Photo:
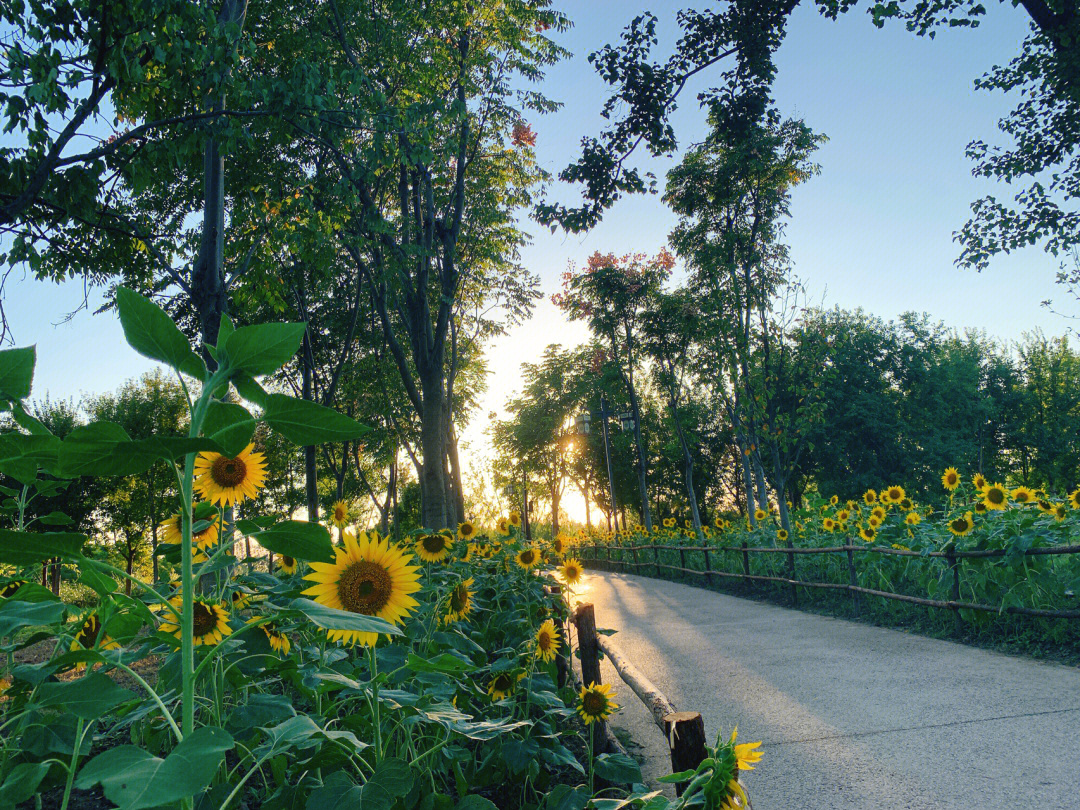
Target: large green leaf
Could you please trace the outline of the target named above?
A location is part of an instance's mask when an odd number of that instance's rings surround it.
[[[95,719],[124,702],[136,697],[134,693],[117,685],[111,678],[100,672],[94,672],[80,678],[64,682],[45,683],[39,686],[35,694],[35,701],[39,707],[60,707],[78,717],[86,719]]]
[[[30,565],[52,558],[72,559],[78,556],[87,538],[82,534],[71,532],[27,532],[0,528],[0,563],[22,566]]]
[[[159,457],[149,448],[139,447],[119,424],[105,421],[98,421],[77,428],[65,437],[59,451],[59,471],[64,477],[93,476],[122,476],[139,474],[149,468]]]
[[[9,637],[14,635],[19,628],[49,625],[59,621],[65,612],[65,606],[58,601],[38,601],[32,602],[15,599],[9,599],[0,604],[0,637]]]
[[[597,775],[610,782],[617,784],[634,784],[643,782],[639,764],[632,758],[623,754],[616,753],[612,754],[601,754],[595,758],[595,770]]]
[[[253,532],[249,535],[258,541],[263,547],[272,552],[307,561],[332,562],[335,558],[329,533],[326,528],[317,523],[287,520],[275,524],[266,529]],[[250,528],[249,523],[243,523],[244,528]]]
[[[38,787],[50,768],[50,763],[40,762],[29,763],[25,762],[16,765],[6,777],[0,789],[0,806],[7,807],[13,807],[32,798],[37,793]]]
[[[88,761],[78,775],[75,786],[84,790],[101,783],[106,797],[121,810],[138,810],[166,805],[194,795],[209,785],[227,753],[236,743],[224,729],[213,727],[200,727],[190,734],[164,759],[152,755],[144,749],[128,745],[112,748]]]
[[[275,323],[241,327],[229,334],[224,344],[227,366],[237,372],[250,376],[264,376],[277,371],[295,355],[300,345],[306,326],[302,323]]]
[[[231,457],[237,455],[248,445],[255,430],[256,424],[255,420],[247,410],[239,405],[213,400],[209,404],[202,430],[203,434],[220,445],[224,454]]]
[[[199,379],[205,379],[206,369],[202,360],[192,349],[186,337],[160,307],[145,297],[125,287],[119,287],[116,294],[116,303],[126,340],[132,348],[144,356],[162,362],[179,371]]]
[[[0,400],[22,400],[29,396],[32,385],[36,356],[36,348],[30,347],[8,349],[0,351]]]
[[[300,446],[357,439],[368,432],[368,428],[350,417],[317,403],[280,394],[271,394],[265,397],[263,419],[268,425],[290,441]]]
[[[292,600],[288,607],[303,614],[317,626],[323,629],[371,632],[392,635],[402,635],[402,631],[391,623],[377,617],[331,608],[308,599],[299,598]]]

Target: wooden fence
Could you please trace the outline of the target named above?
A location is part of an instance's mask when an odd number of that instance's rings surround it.
[[[634,569],[653,568],[656,575],[665,570],[701,577],[709,585],[714,577],[736,579],[746,582],[767,582],[790,586],[793,599],[797,599],[797,587],[850,592],[856,614],[861,611],[861,596],[866,595],[952,611],[958,630],[962,625],[960,610],[1011,614],[1054,619],[1080,619],[1080,609],[1055,610],[1009,605],[992,605],[960,600],[963,560],[1018,556],[1036,556],[1080,554],[1080,544],[1033,548],[1022,551],[1009,551],[1004,549],[924,552],[864,545],[846,545],[811,548],[732,546],[689,546],[653,543],[640,545],[598,544],[579,546],[581,562],[605,563]],[[924,558],[944,558],[951,575],[951,598],[945,601],[868,588],[858,584],[857,554],[872,554]],[[750,554],[785,555],[789,573],[794,572],[796,555],[846,555],[848,582],[822,582],[802,580],[791,576],[774,576],[751,573]],[[734,554],[741,557],[742,572],[721,570],[712,565],[714,554]],[[659,555],[660,550],[679,551],[681,566],[662,564]],[[700,570],[687,566],[687,553],[701,553],[703,566]],[[611,558],[613,548],[632,553],[632,560]],[[639,552],[653,551],[652,561],[641,560]],[[592,549],[591,557],[580,552]],[[606,559],[601,557],[601,550],[606,550]]]

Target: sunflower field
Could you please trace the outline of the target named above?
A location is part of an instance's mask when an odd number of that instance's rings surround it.
[[[1024,486],[1010,487],[950,467],[941,474],[941,496],[928,502],[915,502],[899,484],[868,490],[851,499],[810,494],[797,508],[791,504],[792,537],[781,527],[776,509],[758,509],[751,518],[719,513],[702,531],[704,544],[688,521],[667,516],[651,534],[638,527],[616,533],[580,532],[570,539],[582,560],[617,564],[628,570],[737,589],[783,600],[791,598],[788,584],[741,579],[742,575],[825,583],[825,588],[799,587],[798,597],[846,616],[855,612],[884,623],[911,625],[930,632],[954,634],[959,626],[963,635],[992,643],[1017,642],[1034,650],[1055,648],[1080,651],[1080,628],[1073,616],[1080,608],[1080,554],[1074,544],[1080,530],[1080,487],[1057,497]],[[987,605],[995,610],[959,609],[960,624],[945,610],[865,595],[859,599],[827,585],[855,584],[865,589],[925,599]],[[819,553],[783,554],[785,549],[825,549]],[[708,568],[702,548],[710,548]],[[770,554],[753,549],[778,549]]]
[[[358,435],[365,429],[348,417],[312,402],[265,391],[257,381],[295,353],[304,327],[283,323],[222,330],[211,372],[162,310],[142,296],[121,288],[117,303],[126,338],[135,349],[182,372],[192,414],[187,438],[132,437],[112,423],[94,422],[59,440],[21,405],[30,390],[35,358],[32,348],[0,352],[0,400],[20,429],[0,436],[3,472],[23,485],[3,491],[10,527],[0,529],[0,632],[4,652],[0,704],[0,806],[7,808],[313,808],[566,808],[603,807],[644,804],[652,794],[629,793],[642,776],[632,758],[595,751],[588,727],[618,708],[607,687],[573,685],[565,625],[568,591],[581,575],[580,563],[563,559],[563,544],[524,543],[515,513],[487,532],[467,520],[454,531],[414,532],[394,540],[347,524],[344,513],[332,514],[336,527],[272,516],[237,519],[234,512],[264,486],[264,459],[251,442],[257,423],[303,445]],[[175,473],[182,501],[165,528],[160,581],[147,583],[99,558],[82,534],[62,530],[64,515],[28,519],[28,507],[73,476],[134,474],[163,458]],[[90,606],[69,605],[36,581],[47,561],[62,561],[78,571],[79,584],[95,594]],[[253,538],[258,554],[233,556],[240,536]]]

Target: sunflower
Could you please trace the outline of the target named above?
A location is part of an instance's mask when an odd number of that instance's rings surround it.
[[[102,649],[111,650],[120,648],[120,644],[103,632],[102,624],[96,610],[87,613],[80,621],[69,649],[73,651],[84,649],[88,650],[95,649]],[[76,668],[81,669],[86,665],[80,663]]]
[[[1007,508],[1009,494],[1002,484],[998,483],[994,483],[984,487],[982,491],[982,501],[988,510],[1003,510]]]
[[[905,523],[910,526],[918,525],[921,521],[920,515],[916,512],[913,511],[908,513],[905,517]]]
[[[583,721],[588,725],[597,720],[606,720],[619,706],[612,701],[611,685],[605,684],[598,684],[594,682],[587,687],[583,687],[580,692],[577,710]]]
[[[872,505],[876,503],[878,499],[878,495],[876,491],[871,488],[866,491],[862,496],[863,502],[867,505]]]
[[[719,517],[715,517],[712,522],[713,526],[717,529],[723,529],[725,523],[723,519]]]
[[[476,535],[478,531],[477,526],[471,521],[467,520],[460,523],[457,528],[457,537],[465,541],[472,540]]]
[[[343,529],[348,525],[349,519],[349,508],[346,502],[342,500],[338,500],[332,504],[330,512],[330,521],[336,528]]]
[[[274,622],[267,622],[259,626],[266,636],[272,650],[286,656],[288,655],[291,649],[291,643],[287,635],[279,630],[277,626]],[[248,624],[260,621],[262,617],[253,617],[247,620]]]
[[[777,539],[782,542],[787,540],[789,535],[787,531],[782,528],[777,531]]]
[[[913,501],[910,498],[906,497],[899,502],[899,506],[901,510],[906,511],[910,511],[914,509],[915,505]]]
[[[864,528],[860,529],[859,534],[862,539],[867,542],[872,542],[876,536],[876,528],[869,526]]]
[[[845,509],[840,509],[836,514],[836,520],[842,523],[847,521],[850,516],[849,510]]]
[[[831,505],[836,506],[839,502],[838,495],[834,495],[830,497],[829,502]]]
[[[476,545],[476,553],[479,558],[489,560],[492,558],[496,550],[491,543],[480,543]]]
[[[971,532],[974,527],[972,512],[968,511],[963,515],[949,521],[948,528],[951,533],[956,536],[963,536]]]
[[[823,519],[822,526],[824,530],[830,533],[834,531],[836,527],[836,522],[832,519],[827,517]]]
[[[988,482],[982,473],[975,473],[972,478],[972,484],[976,491],[982,491],[986,487]]]
[[[552,547],[551,549],[554,554],[561,557],[566,551],[568,547],[568,539],[560,533],[559,535],[552,540]]]
[[[892,485],[887,488],[881,497],[882,501],[895,504],[898,504],[905,499],[906,495],[904,488],[898,485]]]
[[[760,761],[763,755],[761,751],[757,750],[762,744],[759,740],[758,742],[739,744],[734,745],[734,751],[737,762],[736,766],[738,770],[743,771],[753,770],[756,763]],[[730,743],[734,744],[737,738],[737,727],[736,725],[730,739]]]
[[[545,662],[550,662],[554,659],[560,647],[559,634],[553,619],[548,619],[541,625],[536,634],[536,645],[535,656]]]
[[[1054,505],[1052,513],[1056,521],[1060,522],[1066,519],[1068,509],[1065,504],[1058,504]]]
[[[196,597],[193,601],[193,641],[196,646],[218,644],[232,632],[228,622],[228,613],[222,604]],[[170,613],[172,620],[161,622],[160,631],[182,639],[182,633],[177,616]],[[182,607],[182,597],[178,594],[169,601],[179,611]]]
[[[768,516],[768,511],[761,509],[756,509],[754,515],[756,521],[760,522],[765,520]]]
[[[1069,503],[1072,508],[1076,509],[1080,509],[1080,486],[1071,492],[1068,497]]]
[[[279,555],[277,562],[277,568],[283,573],[289,575],[295,574],[298,568],[298,564],[295,558],[285,555]]]
[[[577,584],[583,575],[584,571],[582,564],[575,558],[567,558],[558,570],[566,584],[571,586]]]
[[[880,521],[884,521],[887,514],[886,510],[878,505],[871,511],[871,515],[876,518]]]
[[[449,624],[463,619],[471,612],[473,592],[471,588],[474,583],[474,578],[468,578],[456,584],[448,593],[447,610],[443,620],[445,624]]]
[[[674,528],[676,524],[676,521],[674,517],[667,517],[662,520],[662,525],[666,528]]]
[[[532,547],[527,547],[517,552],[515,556],[515,560],[518,566],[527,571],[539,563],[540,559],[540,555],[536,549]]]
[[[381,618],[399,626],[419,603],[410,595],[420,589],[418,568],[408,564],[412,557],[386,539],[374,539],[366,533],[355,534],[347,529],[343,537],[344,547],[335,547],[336,559],[334,563],[310,562],[311,572],[303,578],[318,583],[302,592],[314,597],[315,601],[332,608]],[[377,640],[377,633],[349,630],[328,630],[330,641],[373,646]]]
[[[14,595],[25,585],[29,584],[29,580],[13,580],[0,585],[0,598],[8,598]]]
[[[959,486],[960,480],[960,476],[958,470],[954,467],[949,467],[943,472],[941,479],[944,488],[950,491],[954,491]]]
[[[1035,501],[1035,494],[1031,489],[1025,486],[1020,486],[1012,490],[1011,495],[1012,500],[1020,504],[1029,504]]]
[[[497,702],[512,694],[516,687],[516,684],[525,677],[525,671],[518,671],[516,672],[504,672],[497,675],[489,682],[488,689],[488,693],[493,701]]]
[[[983,501],[977,501],[974,506],[974,512],[977,514],[987,514],[988,510],[986,503]]]
[[[1053,514],[1054,508],[1053,504],[1044,497],[1038,500],[1037,504],[1040,510],[1045,514],[1049,515]]]
[[[881,525],[882,521],[876,514],[872,514],[867,521],[868,524],[875,529]]]
[[[240,611],[250,606],[254,600],[254,595],[235,588],[231,594],[231,606],[234,611]]]
[[[237,457],[230,457],[211,452],[200,453],[194,463],[194,488],[204,499],[216,505],[229,506],[241,502],[246,498],[254,499],[265,484],[266,475],[264,454],[253,451],[254,445],[249,444]]]
[[[511,526],[517,528],[521,526],[521,516],[519,512],[515,511],[511,511],[508,516],[508,520]]]
[[[450,554],[452,547],[452,539],[443,533],[422,534],[416,541],[415,548],[417,555],[423,562],[437,563],[446,559]]]
[[[508,536],[510,533],[510,524],[508,518],[504,517],[500,517],[496,524],[496,531],[502,536]]]
[[[216,510],[211,508],[209,504],[194,504],[192,515],[196,525],[202,522],[208,522],[207,526],[192,534],[193,552],[193,561],[197,563],[207,561],[207,556],[218,543],[220,525],[219,516]],[[179,545],[183,542],[181,514],[174,514],[162,524],[163,533],[161,542],[166,545]]]

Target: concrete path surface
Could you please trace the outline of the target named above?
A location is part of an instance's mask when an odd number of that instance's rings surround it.
[[[1080,668],[1038,662],[882,628],[810,614],[673,583],[636,576],[589,572],[575,599],[594,603],[598,627],[618,630],[611,640],[680,709],[701,711],[709,739],[738,723],[740,742],[762,740],[763,760],[745,778],[755,810],[941,808],[945,810],[1080,809]],[[606,663],[602,677],[614,684],[624,710],[613,725],[627,729],[644,748],[646,778],[670,771],[665,740],[638,699]]]

